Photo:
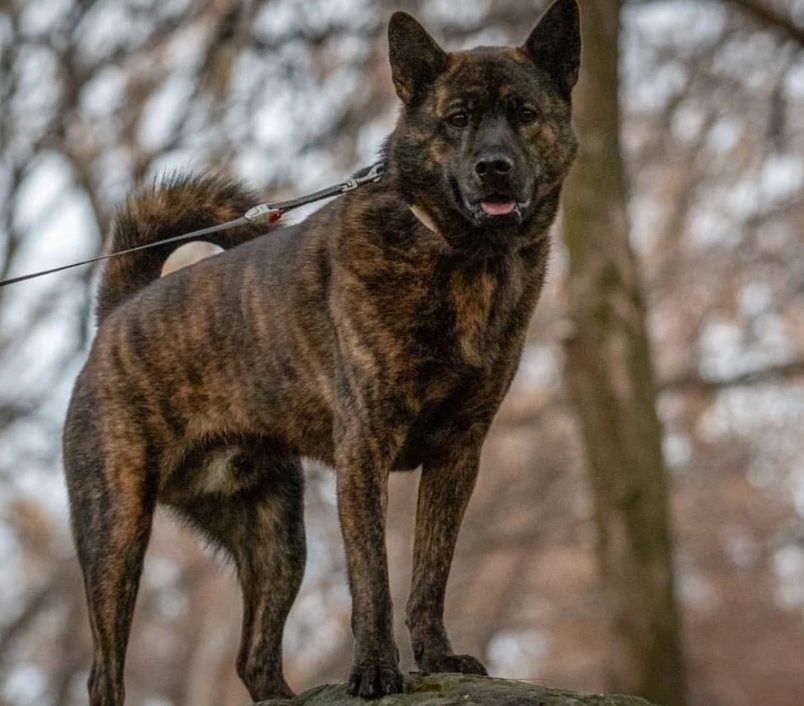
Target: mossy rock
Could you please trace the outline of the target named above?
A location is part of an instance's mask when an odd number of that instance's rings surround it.
[[[642,698],[628,696],[582,695],[571,691],[552,689],[518,681],[454,674],[440,674],[423,677],[412,673],[405,678],[405,694],[398,694],[371,701],[355,698],[347,693],[345,685],[328,685],[316,687],[290,700],[262,702],[254,706],[357,706],[361,704],[375,706],[566,706],[652,706]]]

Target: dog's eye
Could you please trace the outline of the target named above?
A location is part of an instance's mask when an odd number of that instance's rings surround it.
[[[536,121],[538,117],[538,113],[534,110],[529,108],[519,108],[517,115],[517,119],[520,125],[527,125],[531,124]]]
[[[468,115],[464,112],[459,112],[451,114],[447,119],[450,125],[456,128],[465,128],[468,124]]]

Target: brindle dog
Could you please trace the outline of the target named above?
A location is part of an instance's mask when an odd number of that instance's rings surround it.
[[[281,642],[285,619],[301,584],[305,564],[302,457],[316,458],[336,468],[338,507],[353,603],[354,660],[348,684],[351,693],[373,698],[404,689],[393,632],[384,531],[389,471],[422,468],[416,521],[413,580],[406,615],[416,662],[422,672],[486,673],[478,659],[454,653],[443,623],[445,590],[459,527],[474,486],[482,443],[518,365],[529,320],[543,283],[549,247],[548,230],[556,214],[562,182],[577,150],[571,123],[571,91],[578,76],[580,53],[579,11],[575,0],[556,0],[521,47],[480,48],[446,54],[409,14],[393,14],[388,29],[393,82],[404,107],[384,150],[385,178],[332,202],[300,224],[268,233],[256,225],[209,238],[229,251],[160,279],[169,245],[111,260],[99,285],[97,338],[76,384],[64,431],[64,457],[75,539],[85,581],[95,652],[89,683],[91,706],[120,706],[124,702],[123,669],[134,604],[155,508],[159,501],[173,509],[234,558],[244,597],[244,620],[237,669],[255,701],[292,695],[282,672]],[[111,246],[116,251],[241,216],[257,200],[240,187],[211,178],[174,180],[134,195],[117,217]]]

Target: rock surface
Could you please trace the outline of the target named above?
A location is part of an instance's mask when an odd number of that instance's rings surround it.
[[[371,701],[362,700],[347,694],[345,685],[327,685],[316,687],[290,700],[265,701],[253,706],[480,706],[652,706],[648,702],[640,698],[628,696],[584,695],[569,691],[553,689],[518,681],[453,674],[438,674],[425,677],[413,674],[406,677],[405,693],[394,695]]]

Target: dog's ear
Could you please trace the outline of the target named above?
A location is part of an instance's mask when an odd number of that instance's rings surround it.
[[[576,0],[557,0],[547,10],[522,47],[535,63],[548,71],[562,91],[568,96],[578,79],[580,66],[581,46],[580,12]]]
[[[403,12],[395,12],[391,17],[388,28],[389,54],[393,82],[397,95],[407,105],[419,100],[436,79],[447,68],[447,55],[412,16]]]

